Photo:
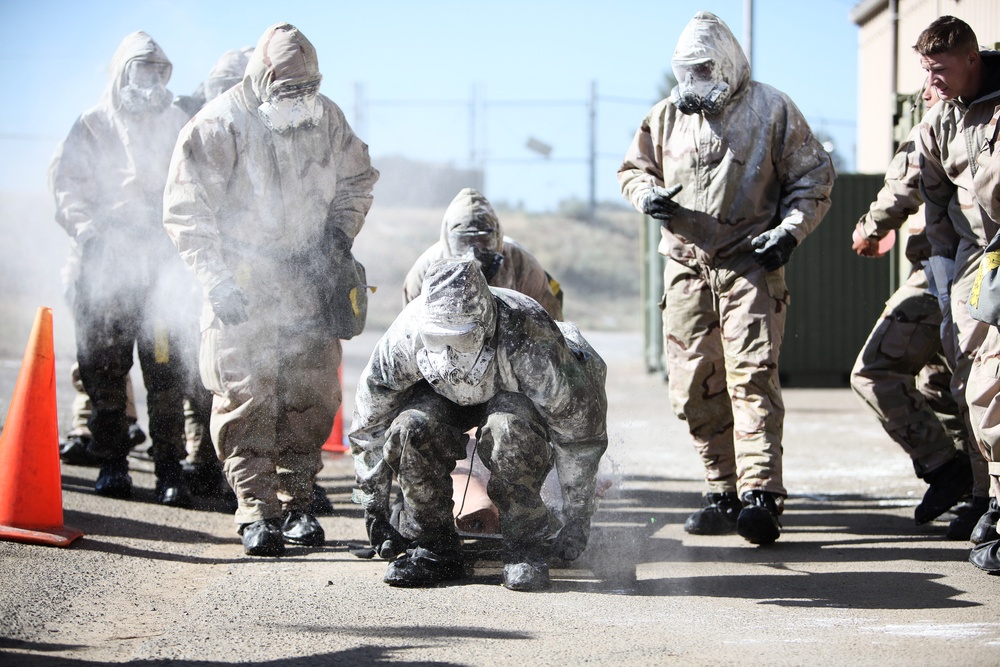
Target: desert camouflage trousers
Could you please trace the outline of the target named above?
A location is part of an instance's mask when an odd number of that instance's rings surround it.
[[[782,447],[784,408],[778,376],[778,362],[789,300],[783,269],[768,273],[751,261],[734,270],[712,267],[693,259],[684,264],[670,257],[666,259],[663,321],[670,396],[674,413],[685,421],[704,464],[709,491],[716,493],[759,489],[786,496],[782,478]]]
[[[477,455],[491,472],[487,493],[499,511],[505,559],[516,561],[531,555],[544,555],[547,551],[552,518],[541,496],[541,487],[555,460],[544,420],[528,398],[503,391],[483,405],[460,406],[435,393],[425,382],[415,388],[405,408],[396,416],[386,433],[384,459],[395,474],[403,496],[403,506],[399,514],[398,529],[403,536],[428,549],[447,549],[457,542],[453,512],[453,483],[451,475],[458,461],[466,457],[467,430],[477,428]]]
[[[979,431],[981,419],[970,415],[969,398],[983,391],[981,387],[970,392],[967,386],[975,359],[986,338],[990,326],[973,318],[968,309],[968,300],[984,249],[970,246],[968,241],[963,241],[955,260],[956,271],[950,297],[950,307],[951,323],[946,320],[942,327],[942,342],[946,350],[951,346],[956,349],[951,389],[967,427],[971,440],[979,445],[969,447],[968,452],[973,472],[973,495],[981,497],[989,496],[989,476],[986,459],[983,451],[984,441],[990,439]]]
[[[851,374],[851,385],[856,394],[870,407],[888,435],[911,457],[916,475],[921,478],[953,459],[957,448],[967,449],[969,439],[966,426],[950,388],[952,374],[942,348],[941,337],[942,314],[936,297],[927,291],[927,280],[923,271],[916,271],[891,297],[858,356]]]
[[[321,450],[331,432],[336,413],[341,403],[341,390],[338,374],[342,353],[341,343],[322,330],[290,331],[251,320],[234,327],[210,328],[203,332],[200,354],[200,369],[204,384],[214,395],[209,430],[226,476],[237,497],[236,523],[241,524],[282,517],[283,510],[305,510],[311,501],[315,477],[322,467]]]
[[[991,325],[984,341],[979,349],[971,370],[967,387],[967,398],[969,406],[970,416],[976,426],[979,446],[986,461],[991,482],[991,495],[995,498],[1000,498],[1000,329]]]

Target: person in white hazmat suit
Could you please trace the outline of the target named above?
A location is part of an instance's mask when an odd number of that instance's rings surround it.
[[[688,518],[684,529],[694,534],[722,534],[735,531],[752,543],[767,544],[777,540],[786,491],[782,478],[782,443],[784,408],[778,380],[778,361],[789,298],[782,269],[796,246],[817,226],[831,204],[829,196],[835,176],[832,162],[789,97],[771,87],[751,80],[748,62],[730,29],[710,12],[698,12],[682,32],[671,61],[678,84],[668,98],[655,105],[642,122],[617,174],[624,197],[639,211],[662,221],[660,251],[665,257],[664,333],[671,401],[676,414],[686,422],[705,467],[708,490],[703,508]]]
[[[145,32],[133,32],[124,38],[111,61],[109,83],[99,103],[81,115],[56,153],[48,173],[56,204],[56,218],[80,249],[79,275],[75,279],[74,315],[80,379],[92,405],[89,426],[92,437],[90,452],[102,461],[94,491],[112,497],[130,497],[133,489],[126,456],[133,443],[129,436],[126,381],[136,346],[146,388],[149,416],[150,454],[155,464],[157,502],[184,507],[192,500],[181,473],[180,459],[184,457],[181,382],[182,365],[177,333],[182,324],[172,308],[183,295],[184,271],[160,223],[163,190],[173,144],[188,115],[170,103],[174,97],[166,87],[171,75],[171,63],[157,43]]]
[[[235,516],[247,555],[282,556],[285,543],[321,546],[326,538],[316,517],[307,512],[316,475],[322,466],[321,449],[329,434],[342,398],[336,374],[341,360],[341,339],[357,334],[342,284],[356,267],[350,249],[372,203],[372,188],[379,174],[370,164],[367,147],[352,131],[339,107],[319,92],[321,78],[315,48],[296,27],[283,22],[267,28],[254,49],[242,82],[208,103],[180,133],[164,195],[164,224],[180,253],[205,288],[200,363],[202,379],[214,395],[210,431],[226,475],[238,498]],[[356,282],[350,289],[352,300],[363,287]]]
[[[183,463],[185,476],[193,494],[197,496],[222,498],[233,512],[236,508],[235,496],[225,479],[210,433],[210,420],[213,395],[202,382],[198,366],[200,335],[198,324],[202,301],[201,285],[192,275],[192,325],[185,330],[185,365],[184,388],[185,431],[187,457]],[[205,105],[242,80],[252,51],[252,47],[226,50],[213,65],[206,78],[192,95],[181,97],[174,101],[193,116]]]
[[[489,287],[477,261],[467,258],[447,258],[428,268],[421,295],[411,301],[381,338],[358,382],[350,441],[355,461],[358,491],[372,548],[382,557],[391,560],[383,580],[391,586],[426,586],[463,577],[464,566],[453,517],[453,485],[451,475],[457,460],[466,457],[467,430],[476,428],[478,456],[491,472],[487,491],[500,513],[504,585],[512,590],[532,591],[549,587],[549,558],[576,559],[585,548],[589,536],[599,462],[607,447],[605,364],[572,324],[554,322],[535,300],[512,290]],[[553,464],[557,470],[563,502],[557,517],[542,502],[541,487]],[[403,494],[403,506],[394,522],[391,515],[390,490],[394,475]]]
[[[443,215],[439,240],[418,257],[404,279],[403,292],[404,306],[420,294],[426,272],[433,263],[443,258],[458,257],[470,257],[478,262],[490,286],[511,289],[535,299],[555,321],[563,321],[563,292],[560,285],[524,246],[504,234],[502,223],[487,198],[475,188],[464,188],[455,196]],[[482,477],[477,475],[475,485],[470,490],[471,480],[456,496],[460,510],[468,506],[465,501],[472,497],[481,497]],[[490,504],[478,506],[488,518],[486,524],[496,527],[495,507]],[[455,476],[463,476],[468,471],[456,469]],[[474,457],[470,455],[468,459],[472,465]]]
[[[465,188],[458,193],[445,211],[442,221],[440,239],[417,258],[404,280],[403,293],[404,306],[420,294],[427,269],[437,260],[450,257],[471,256],[479,262],[490,286],[515,290],[536,300],[554,320],[561,321],[563,317],[563,293],[558,282],[549,275],[535,257],[518,242],[504,235],[500,220],[487,198],[474,188]]]

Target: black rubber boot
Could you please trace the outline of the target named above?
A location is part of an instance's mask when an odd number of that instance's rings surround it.
[[[736,492],[724,492],[722,493],[706,493],[703,499],[703,508],[688,517],[684,525],[684,530],[690,534],[703,535],[720,535],[732,533],[737,530],[737,518],[743,506]]]
[[[269,557],[278,557],[284,554],[284,542],[279,519],[269,519],[241,525],[239,530],[246,555]]]
[[[131,421],[128,427],[128,437],[131,448],[134,448],[142,444],[147,440],[147,436],[137,422]]]
[[[969,457],[963,452],[959,452],[949,462],[937,469],[927,474],[924,478],[928,483],[929,487],[914,512],[914,518],[917,525],[928,523],[950,509],[971,491],[973,480]]]
[[[974,547],[970,553],[969,560],[974,566],[991,574],[1000,574],[1000,539],[979,544]]]
[[[445,582],[461,579],[464,575],[464,563],[458,550],[434,552],[419,546],[410,550],[390,563],[384,577],[384,582],[394,587],[429,587]]]
[[[312,499],[308,508],[308,512],[315,516],[331,516],[334,512],[333,506],[327,496],[324,487],[314,483],[312,493]]]
[[[548,565],[543,559],[527,559],[520,562],[505,564],[503,571],[503,586],[508,589],[516,591],[527,591],[527,592],[544,590],[550,588],[549,569]]]
[[[167,506],[188,508],[192,505],[192,497],[186,481],[185,481],[182,467],[179,461],[156,461],[154,465],[156,480],[155,490],[156,502]]]
[[[128,471],[128,462],[126,457],[119,457],[101,462],[99,473],[95,485],[95,492],[100,495],[113,498],[126,499],[132,497],[132,481]]]
[[[979,520],[988,509],[989,498],[973,496],[969,503],[965,503],[955,508],[956,518],[950,522],[946,534],[946,539],[963,541],[969,539]]]
[[[70,465],[96,467],[101,464],[101,460],[90,452],[88,448],[91,438],[84,436],[76,435],[68,437],[65,441],[60,443],[60,458],[63,463]]]
[[[297,510],[289,510],[284,513],[281,531],[285,541],[295,544],[309,546],[323,546],[325,539],[325,532],[315,517],[308,513]]]
[[[196,496],[213,498],[220,497],[223,486],[228,487],[223,474],[221,465],[217,460],[203,463],[190,463],[183,461],[182,466],[184,478],[191,493]]]
[[[742,499],[745,506],[740,512],[737,518],[737,531],[739,535],[751,543],[759,545],[767,545],[773,543],[780,535],[781,524],[778,519],[780,512],[778,505],[778,495],[770,492],[758,490],[752,490],[742,493]]]
[[[980,544],[1000,539],[1000,535],[997,530],[997,525],[1000,520],[1000,505],[996,498],[990,498],[987,509],[979,518],[968,539],[975,544]]]

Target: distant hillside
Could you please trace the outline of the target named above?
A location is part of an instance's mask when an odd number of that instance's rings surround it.
[[[526,246],[564,287],[566,317],[586,329],[637,330],[639,326],[639,216],[624,209],[601,210],[595,226],[569,215],[537,214],[500,209],[499,213],[506,233]],[[52,200],[47,194],[0,192],[0,317],[0,356],[20,359],[38,305],[53,307],[57,352],[71,354],[74,347],[71,317],[63,299],[60,272],[69,249],[66,234],[54,221]],[[401,285],[406,272],[421,252],[438,239],[444,207],[408,208],[381,206],[377,200],[355,245],[356,254],[368,271],[369,284],[378,285],[378,291],[370,298],[369,327],[385,329],[401,309]]]

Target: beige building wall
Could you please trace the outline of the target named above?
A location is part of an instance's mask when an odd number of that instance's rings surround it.
[[[859,26],[858,41],[858,112],[856,168],[859,173],[883,174],[891,158],[895,92],[890,89],[893,62],[892,53],[892,35],[888,0],[864,0],[856,5],[850,14],[851,20]],[[974,30],[981,44],[994,48],[1000,40],[1000,0],[898,0],[897,47],[896,51],[897,89],[900,94],[912,94],[920,89],[925,76],[920,66],[918,56],[912,47],[921,31],[939,16],[952,15],[968,23]]]

